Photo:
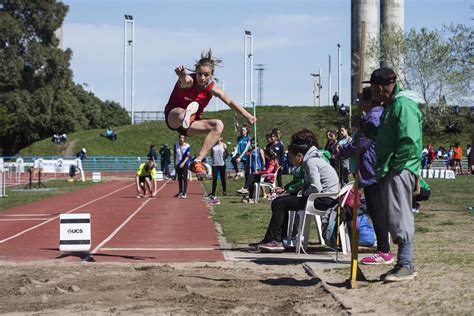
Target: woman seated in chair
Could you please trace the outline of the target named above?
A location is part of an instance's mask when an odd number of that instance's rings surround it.
[[[303,129],[294,134],[290,145],[288,148],[289,158],[294,166],[302,165],[304,174],[304,184],[302,190],[297,194],[285,194],[278,197],[271,202],[272,216],[270,221],[264,239],[260,242],[249,246],[249,251],[283,252],[284,248],[282,242],[286,234],[286,230],[288,219],[288,211],[304,209],[309,195],[312,193],[337,192],[339,180],[336,172],[328,162],[322,158],[323,154],[320,150],[314,134],[309,129]],[[331,198],[319,198],[315,200],[315,207],[318,209],[326,209],[338,202]],[[295,235],[298,230],[294,230]]]
[[[254,203],[255,189],[255,183],[260,183],[262,175],[267,174],[274,174],[279,168],[278,158],[277,153],[271,149],[267,149],[263,152],[265,152],[265,160],[267,161],[265,170],[262,170],[255,173],[249,175],[245,184],[244,187],[248,188],[248,192],[242,200],[242,203]],[[275,175],[270,175],[265,177],[264,182],[275,183]]]

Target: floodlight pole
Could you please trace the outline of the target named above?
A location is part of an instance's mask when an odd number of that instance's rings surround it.
[[[320,70],[318,74],[313,73],[309,74],[313,77],[313,106],[319,106],[320,104],[319,99],[320,101],[320,96],[319,94],[320,90],[319,90],[321,78],[320,77]],[[317,80],[318,77],[319,83]]]
[[[253,37],[251,31],[244,31],[244,102],[253,101]]]
[[[129,15],[124,15],[124,61],[123,65],[124,69],[123,72],[124,76],[123,81],[123,105],[126,110],[127,108],[127,70],[128,62],[130,62],[130,102],[131,116],[131,120],[132,126],[134,123],[134,43],[134,21],[133,16]],[[130,60],[128,60],[127,51],[130,45]],[[130,37],[128,36],[130,32]]]

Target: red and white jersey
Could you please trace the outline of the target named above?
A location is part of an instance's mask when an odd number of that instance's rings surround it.
[[[193,86],[189,88],[181,88],[179,85],[179,80],[175,85],[170,97],[168,103],[165,108],[165,115],[167,115],[172,109],[176,108],[180,108],[185,109],[190,103],[194,101],[199,104],[199,108],[196,114],[195,119],[197,120],[201,119],[201,115],[204,109],[209,103],[212,97],[211,91],[214,84],[213,80],[204,90],[200,90],[196,82],[196,78],[194,74],[190,74],[194,82]]]

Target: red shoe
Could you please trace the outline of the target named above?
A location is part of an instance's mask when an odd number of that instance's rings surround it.
[[[202,162],[198,161],[193,161],[195,162],[191,163],[189,170],[199,175],[206,175],[207,173],[206,169],[202,164]]]
[[[184,120],[183,118],[182,126],[184,129],[188,129],[194,121],[195,119],[195,113],[198,111],[199,107],[199,103],[195,102],[191,102],[187,107],[185,113]]]

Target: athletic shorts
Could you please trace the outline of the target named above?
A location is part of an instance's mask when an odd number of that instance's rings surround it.
[[[181,126],[177,128],[173,128],[169,125],[168,120],[168,114],[165,114],[165,121],[168,128],[172,130],[176,131],[181,135],[188,136],[187,134],[187,130],[189,129],[186,129]]]
[[[145,179],[147,178],[151,180],[152,180],[152,177],[150,176],[139,176],[139,183],[145,183],[146,180]]]

